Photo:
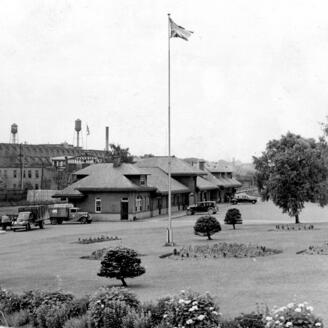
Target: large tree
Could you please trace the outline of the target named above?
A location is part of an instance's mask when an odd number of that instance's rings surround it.
[[[268,143],[265,150],[260,157],[254,157],[253,160],[257,171],[256,176],[257,184],[263,200],[267,200],[271,199],[273,203],[282,209],[283,213],[288,213],[291,217],[295,217],[295,223],[299,223],[299,215],[303,208],[305,202],[314,202],[323,206],[328,203],[328,169],[325,154],[328,146],[322,138],[318,142],[313,139],[306,139],[289,132],[279,140],[273,140]]]

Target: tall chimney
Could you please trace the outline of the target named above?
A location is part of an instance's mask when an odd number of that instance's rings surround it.
[[[105,149],[107,153],[109,150],[109,128],[110,127],[106,126],[106,134],[105,145]]]

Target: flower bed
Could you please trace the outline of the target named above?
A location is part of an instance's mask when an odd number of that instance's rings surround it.
[[[91,255],[83,256],[79,257],[82,259],[97,260],[101,260],[105,254],[108,250],[108,248],[101,248],[103,249],[99,249],[92,252]]]
[[[197,258],[233,258],[258,257],[278,254],[283,252],[281,250],[269,248],[265,246],[254,245],[250,244],[226,243],[221,243],[215,244],[211,246],[207,245],[185,246],[178,250],[175,248],[170,258],[176,259]]]
[[[284,231],[282,232],[291,231],[298,231],[313,230],[314,228],[315,227],[311,224],[279,224],[275,226],[276,231]]]
[[[111,241],[120,240],[120,238],[116,236],[105,236],[103,235],[99,237],[80,238],[79,237],[77,243],[82,244],[88,244],[102,242]]]
[[[328,255],[328,242],[323,243],[325,244],[314,246],[309,246],[308,249],[302,250],[296,253],[299,254],[317,255]]]

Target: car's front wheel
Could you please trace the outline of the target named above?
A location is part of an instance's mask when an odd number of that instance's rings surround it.
[[[256,202],[256,200],[254,200],[253,199],[252,204],[255,204]]]
[[[209,209],[208,210],[208,214],[210,215],[214,214],[214,210],[211,208]]]

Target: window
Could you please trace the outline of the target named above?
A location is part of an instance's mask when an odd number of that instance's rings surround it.
[[[30,170],[28,170],[28,178],[32,178],[32,171]]]
[[[39,178],[39,170],[35,170],[35,178]]]
[[[136,199],[136,212],[138,212],[142,211],[142,198],[141,196],[137,196]]]
[[[146,183],[145,176],[141,176],[140,179],[140,185],[142,186],[146,185]]]
[[[39,189],[39,185],[37,184],[35,184],[35,189]]]
[[[4,170],[4,176],[7,177],[7,170]]]
[[[13,177],[16,178],[17,178],[17,170],[13,170]]]
[[[95,213],[101,213],[101,198],[97,197],[95,200]]]
[[[26,178],[26,171],[24,169],[23,174],[23,178]]]

